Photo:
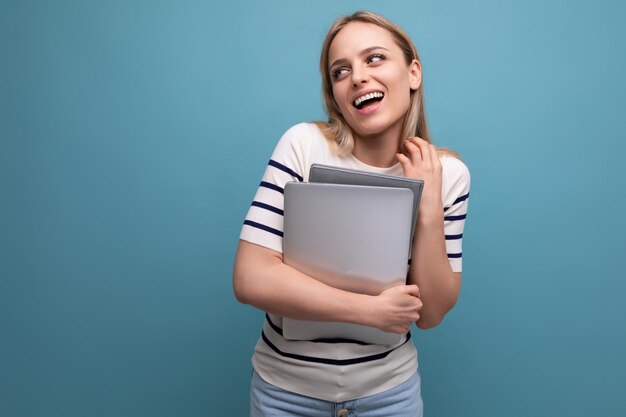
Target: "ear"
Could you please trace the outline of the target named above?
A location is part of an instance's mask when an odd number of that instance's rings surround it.
[[[411,90],[417,90],[421,85],[422,78],[421,65],[418,60],[414,59],[411,63],[408,68],[409,72],[409,81]]]

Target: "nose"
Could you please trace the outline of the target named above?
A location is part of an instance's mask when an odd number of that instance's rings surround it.
[[[363,84],[368,82],[369,78],[369,74],[368,74],[366,69],[360,66],[353,66],[351,76],[352,74],[352,81],[353,87],[357,87],[359,84]]]

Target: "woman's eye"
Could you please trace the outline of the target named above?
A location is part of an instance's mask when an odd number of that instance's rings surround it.
[[[332,73],[334,79],[337,79],[341,77],[347,73],[348,71],[348,69],[344,67],[340,67],[333,70]]]
[[[379,62],[384,60],[385,58],[383,55],[379,54],[373,54],[368,57],[367,60],[368,63],[374,63]]]

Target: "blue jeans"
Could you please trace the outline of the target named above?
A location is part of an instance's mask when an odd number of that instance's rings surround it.
[[[321,400],[289,392],[266,382],[254,371],[252,377],[250,396],[250,417],[286,417],[290,416],[301,417],[423,417],[423,404],[421,396],[421,382],[418,370],[410,379],[396,387],[378,394],[339,403]]]

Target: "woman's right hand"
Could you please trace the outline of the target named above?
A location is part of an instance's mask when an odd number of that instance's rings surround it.
[[[393,333],[402,334],[407,332],[410,328],[411,324],[420,318],[419,311],[423,306],[420,296],[418,285],[401,285],[387,289],[374,298],[375,302],[375,306],[373,310],[373,326],[383,331]]]

